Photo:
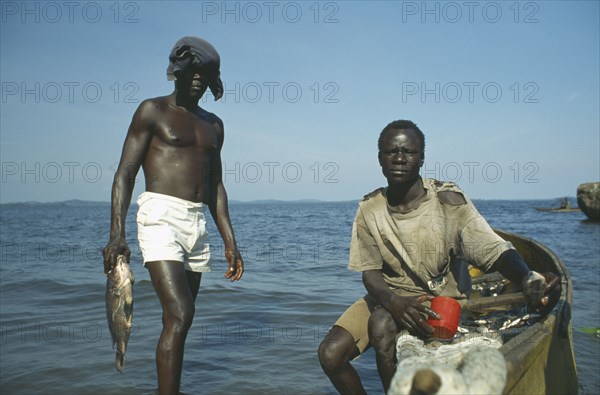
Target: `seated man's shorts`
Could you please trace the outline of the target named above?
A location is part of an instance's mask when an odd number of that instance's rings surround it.
[[[334,324],[348,331],[353,337],[356,345],[361,354],[370,346],[370,342],[368,330],[368,322],[371,315],[374,310],[381,307],[368,293],[365,296],[359,299],[346,310],[338,320]],[[392,290],[400,296],[416,296],[423,295],[396,289]],[[422,303],[429,308],[430,302],[426,301]]]
[[[359,299],[346,310],[338,320],[333,324],[341,327],[349,332],[353,336],[356,345],[361,354],[370,346],[370,343],[368,331],[368,323],[371,313],[378,307],[379,307],[375,300],[368,294]]]
[[[206,204],[192,202],[172,196],[150,192],[143,192],[137,200],[138,208],[137,218],[138,228],[138,239],[143,258],[144,266],[148,262],[168,260],[182,262],[186,270],[198,272],[210,272],[210,253],[205,214]]]

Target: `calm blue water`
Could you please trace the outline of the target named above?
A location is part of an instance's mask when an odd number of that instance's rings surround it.
[[[227,267],[222,258],[222,246],[214,225],[210,223],[214,252],[213,272],[204,276],[197,302],[196,319],[188,337],[181,391],[190,394],[334,394],[333,389],[320,368],[316,354],[319,342],[342,311],[364,292],[359,275],[346,270],[351,226],[357,202],[338,203],[270,204],[231,204],[230,209],[237,238],[246,260],[246,272],[241,282],[232,285],[222,277]],[[129,343],[124,375],[116,374],[104,307],[105,282],[100,251],[107,241],[110,211],[109,204],[55,204],[39,206],[1,206],[0,317],[0,393],[5,394],[153,394],[156,387],[154,350],[161,327],[161,311],[146,270],[142,267],[137,246],[133,206],[128,217],[129,244],[133,251],[131,264],[137,280],[135,287],[134,330]],[[582,213],[546,213],[534,211],[533,206],[551,206],[552,201],[476,201],[477,206],[493,226],[528,236],[545,243],[563,259],[571,272],[574,288],[573,329],[581,394],[600,394],[600,339],[579,329],[600,326],[599,288],[600,280],[600,225],[587,222]],[[369,393],[382,393],[371,351],[355,363]]]

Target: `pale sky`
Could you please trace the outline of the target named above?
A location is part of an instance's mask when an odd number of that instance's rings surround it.
[[[109,201],[113,175],[132,114],[143,99],[172,93],[173,83],[165,78],[169,52],[179,37],[196,34],[212,43],[221,54],[221,71],[226,90],[223,100],[214,103],[209,92],[200,105],[224,119],[226,138],[222,155],[225,184],[231,200],[285,199],[355,200],[385,183],[377,161],[376,142],[381,129],[395,119],[411,119],[425,132],[427,147],[422,176],[455,181],[473,199],[538,199],[575,195],[578,184],[600,180],[600,122],[599,1],[452,2],[422,1],[283,2],[273,1],[239,2],[205,1],[44,2],[2,1],[1,6],[1,172],[0,202],[82,200]],[[144,190],[141,173],[135,195]]]

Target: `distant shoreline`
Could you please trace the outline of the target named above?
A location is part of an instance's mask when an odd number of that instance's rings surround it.
[[[111,202],[109,201],[93,201],[74,199],[61,201],[49,202],[28,201],[0,203],[0,207],[47,206],[83,206],[106,205],[110,206]],[[357,202],[361,199],[345,200],[337,200],[333,201],[314,199],[282,200],[273,199],[260,199],[248,201],[229,200],[229,204],[300,204],[323,203],[336,203]],[[556,201],[560,198],[541,198],[519,199],[482,199],[472,198],[473,201],[552,201]],[[576,197],[567,197],[571,200],[576,201]],[[135,205],[134,201],[131,205]]]
[[[29,201],[19,202],[0,203],[0,206],[59,206],[82,206],[105,205],[110,205],[111,201],[92,201],[73,199],[71,200],[48,202]],[[324,201],[326,200],[311,199],[289,200],[265,199],[261,199],[259,200],[245,201],[233,200],[229,200],[229,204],[287,204],[310,203],[333,203],[354,202],[358,200]]]

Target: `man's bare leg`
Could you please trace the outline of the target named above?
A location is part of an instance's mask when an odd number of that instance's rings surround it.
[[[199,288],[200,280],[200,273],[187,273],[182,263],[174,261],[158,261],[146,263],[155,290],[157,294],[163,310],[163,327],[156,351],[156,360],[159,395],[176,395],[179,390],[183,360],[185,340],[189,329],[192,323],[195,310],[194,300]]]
[[[356,370],[350,365],[350,360],[358,356],[360,352],[355,343],[353,336],[346,330],[338,326],[334,326],[321,343],[318,351],[320,363],[324,371],[334,386],[340,394],[366,394]]]
[[[389,312],[382,308],[378,308],[371,314],[368,324],[369,336],[375,350],[377,368],[385,392],[387,392],[396,369],[395,352],[395,344],[396,336],[399,330],[393,318]]]
[[[187,280],[192,296],[192,300],[195,302],[197,295],[199,291],[201,279],[201,274],[203,274],[199,272],[187,271],[186,269],[186,274]]]

